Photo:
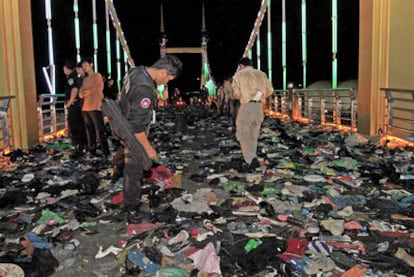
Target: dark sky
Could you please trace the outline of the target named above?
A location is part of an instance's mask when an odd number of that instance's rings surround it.
[[[201,40],[201,4],[204,0],[113,0],[121,22],[124,33],[136,65],[151,65],[159,56],[160,14],[160,3],[164,2],[164,12],[165,30],[168,40],[167,47],[200,46]],[[208,46],[208,53],[211,71],[215,80],[220,84],[225,76],[230,75],[236,70],[237,62],[242,56],[259,10],[262,0],[205,0],[206,27],[209,39]],[[320,80],[331,80],[332,56],[331,43],[331,0],[307,0],[307,25],[308,44],[307,85]],[[338,0],[338,82],[357,78],[358,62],[359,0]],[[62,88],[63,80],[62,64],[66,58],[75,59],[76,55],[73,22],[73,0],[52,0],[52,10],[53,18],[52,23],[54,40],[55,60],[57,71],[57,93]],[[300,0],[286,0],[287,40],[287,78],[289,82],[301,83],[302,79]],[[42,66],[48,66],[47,31],[43,0],[32,0],[33,33],[38,93],[44,93],[46,89],[41,71]],[[282,0],[272,0],[272,4],[273,82],[276,89],[282,88],[281,19]],[[197,54],[178,54],[179,58],[184,62],[183,75],[174,82],[173,86],[178,86],[183,90],[194,90],[198,88],[201,68],[201,57]],[[81,56],[93,56],[91,0],[79,0],[79,14],[81,25]],[[105,33],[105,17],[104,0],[96,0],[99,32],[98,68],[101,73],[106,72]],[[262,62],[262,69],[267,72],[266,39],[267,18],[265,17],[261,28]],[[113,77],[115,77],[115,48],[112,44],[113,56]],[[111,25],[112,42],[114,40],[114,30]]]

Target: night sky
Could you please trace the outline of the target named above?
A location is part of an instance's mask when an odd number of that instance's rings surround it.
[[[164,4],[164,27],[168,40],[167,47],[199,47],[201,42],[201,0],[113,0],[127,41],[136,65],[151,65],[159,56],[160,18],[160,2]],[[261,0],[205,0],[206,28],[208,36],[208,53],[211,72],[217,83],[221,83],[223,78],[234,73],[246,46],[261,4]],[[319,80],[331,80],[332,61],[331,0],[307,0],[307,27],[308,43],[307,80],[308,85]],[[338,82],[357,78],[358,68],[359,0],[338,0]],[[64,59],[71,58],[75,60],[76,56],[73,21],[73,0],[52,0],[52,23],[54,42],[55,61],[57,76],[57,93],[61,92],[64,80],[62,69]],[[286,0],[287,40],[287,81],[298,84],[302,82],[301,31],[300,0]],[[43,0],[32,0],[33,31],[36,78],[38,93],[47,93],[41,68],[48,65],[47,27]],[[282,0],[273,0],[271,9],[273,44],[273,82],[275,89],[282,89],[282,71],[281,62],[282,58],[281,37]],[[201,66],[201,57],[197,54],[177,54],[184,64],[183,75],[170,85],[177,86],[184,91],[198,89]],[[92,23],[92,0],[79,0],[79,14],[81,30],[81,56],[93,56]],[[99,35],[98,70],[106,74],[105,17],[104,0],[97,0],[98,31]],[[266,39],[267,19],[265,15],[261,30],[262,69],[267,72]],[[115,61],[115,47],[113,43],[112,48],[113,55],[112,77],[116,78]],[[115,39],[115,32],[111,24],[112,43]]]

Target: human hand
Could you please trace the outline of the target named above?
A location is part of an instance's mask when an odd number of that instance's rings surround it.
[[[157,154],[156,150],[152,147],[149,148],[151,149],[147,149],[147,153],[150,159],[152,160],[156,160],[157,158]]]

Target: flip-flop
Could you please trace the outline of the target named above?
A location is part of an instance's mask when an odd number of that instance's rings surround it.
[[[35,175],[31,173],[28,173],[24,175],[21,180],[22,182],[27,183],[33,180],[35,176]]]
[[[76,239],[72,239],[64,245],[64,249],[71,250],[73,250],[79,247],[80,243],[80,241]]]
[[[323,176],[315,174],[308,174],[310,175],[305,175],[303,178],[305,181],[313,183],[315,182],[316,183],[321,182],[325,182],[326,180]]]
[[[133,250],[135,251],[129,251],[128,254],[128,260],[139,266],[139,267],[147,272],[152,275],[155,275],[158,270],[160,270],[161,267],[150,260],[141,252],[137,250]]]
[[[15,264],[11,263],[0,263],[0,276],[20,277],[24,277],[25,275],[23,269],[19,266]]]

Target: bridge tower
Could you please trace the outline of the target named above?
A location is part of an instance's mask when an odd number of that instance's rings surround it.
[[[204,1],[202,7],[202,12],[201,43],[200,47],[167,47],[168,38],[165,31],[164,24],[163,5],[161,2],[160,9],[160,57],[164,56],[167,54],[201,54],[200,88],[205,86],[209,87],[209,82],[214,82],[210,75],[210,70],[208,61],[207,48],[208,38],[205,23],[205,16]]]

